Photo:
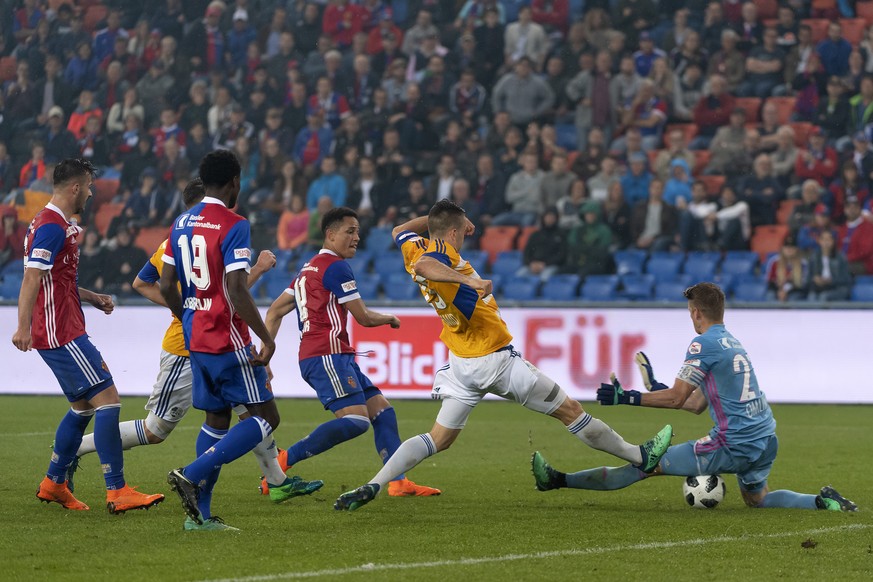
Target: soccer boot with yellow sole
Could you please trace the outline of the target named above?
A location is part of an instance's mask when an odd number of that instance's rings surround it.
[[[226,524],[220,517],[213,516],[207,519],[201,519],[202,523],[199,523],[187,516],[184,526],[184,531],[240,531],[240,529]]]
[[[368,483],[354,490],[342,494],[335,502],[334,509],[340,511],[345,510],[352,511],[356,510],[374,499],[378,493],[380,488],[378,484]]]
[[[287,479],[282,485],[268,485],[269,494],[271,501],[278,504],[294,497],[312,494],[323,486],[324,482],[320,480],[306,481],[299,476],[295,476]]]
[[[56,483],[47,477],[45,477],[39,486],[36,495],[39,500],[46,503],[58,503],[66,509],[78,511],[89,510],[89,506],[75,498],[65,483],[61,484]]]
[[[856,512],[858,509],[855,503],[843,497],[835,490],[831,486],[826,486],[821,489],[820,494],[816,496],[815,502],[818,509],[834,511]]]
[[[640,450],[642,454],[642,461],[639,465],[635,465],[638,469],[646,473],[652,472],[658,465],[661,459],[670,446],[673,434],[672,426],[668,424],[663,428],[652,438],[640,445]]]
[[[162,502],[165,498],[163,494],[145,494],[138,491],[133,487],[126,485],[123,488],[115,490],[107,490],[107,508],[110,513],[115,514],[120,514],[130,510],[146,510]]]
[[[290,467],[287,463],[287,450],[283,449],[277,447],[278,456],[277,457],[280,467],[283,472],[287,472]],[[269,495],[269,485],[265,477],[262,475],[259,488],[260,494],[265,495]]]
[[[396,497],[419,496],[437,496],[441,494],[441,490],[426,486],[419,485],[405,478],[389,482],[388,487],[388,495]]]

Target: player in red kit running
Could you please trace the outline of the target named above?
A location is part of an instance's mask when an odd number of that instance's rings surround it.
[[[84,300],[109,315],[114,309],[112,298],[78,287],[79,249],[77,239],[82,230],[70,217],[82,212],[91,192],[95,169],[87,160],[67,159],[56,165],[53,175],[53,193],[50,203],[32,220],[25,241],[25,273],[20,292],[18,327],[11,341],[21,351],[35,349],[52,370],[72,406],[58,426],[49,468],[37,491],[37,497],[44,502],[55,502],[70,510],[88,510],[88,506],[75,498],[66,483],[66,472],[74,458],[91,418],[95,418],[95,442],[107,489],[107,507],[112,514],[134,509],[145,509],[163,501],[164,495],[145,495],[126,485],[124,477],[122,445],[118,427],[120,399],[108,368],[87,334],[81,304]]]

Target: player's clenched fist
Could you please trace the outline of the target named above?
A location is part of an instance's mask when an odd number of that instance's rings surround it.
[[[492,294],[493,288],[493,282],[488,279],[474,279],[473,283],[470,284],[485,297]]]
[[[32,337],[29,330],[22,330],[18,329],[12,338],[13,344],[21,351],[29,351],[32,347]]]
[[[269,250],[264,250],[259,253],[258,258],[256,262],[256,266],[260,267],[263,271],[267,271],[271,269],[276,265],[277,261],[275,254]]]

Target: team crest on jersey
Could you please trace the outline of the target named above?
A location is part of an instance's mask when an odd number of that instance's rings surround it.
[[[694,342],[689,346],[688,351],[691,354],[698,354],[700,353],[702,348],[701,344],[697,342]]]
[[[347,379],[347,384],[348,384],[350,388],[354,388],[358,385],[357,384],[355,380],[351,375]]]
[[[105,361],[101,361],[101,366],[102,368],[105,372],[110,373],[109,369]]]
[[[179,217],[176,223],[176,229],[180,230],[185,228],[187,222],[188,216],[183,214],[183,215]]]

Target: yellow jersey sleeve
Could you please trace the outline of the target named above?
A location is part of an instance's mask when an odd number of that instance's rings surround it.
[[[162,349],[167,352],[182,357],[188,357],[189,353],[185,345],[183,330],[181,321],[173,315],[172,320],[166,332],[162,342]],[[149,264],[157,270],[158,280],[162,272],[163,264],[162,257],[168,241],[166,239],[158,248],[149,260]]]
[[[451,352],[460,357],[472,358],[487,355],[510,344],[512,337],[499,313],[499,308],[493,296],[481,297],[475,289],[464,284],[430,281],[414,274],[414,268],[410,272],[415,275],[426,301],[434,307],[444,324],[440,337]],[[427,248],[420,253],[409,248],[410,256],[417,254],[414,260],[408,261],[404,252],[408,272],[420,256],[428,256],[467,276],[479,278],[478,274],[470,264],[462,258],[456,249],[444,241],[434,239],[427,241]]]

